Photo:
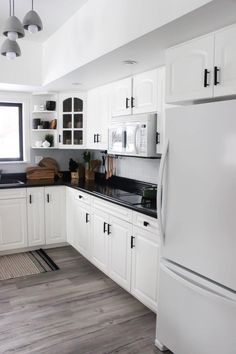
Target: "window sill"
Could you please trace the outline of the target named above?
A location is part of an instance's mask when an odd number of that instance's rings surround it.
[[[29,161],[0,161],[0,165],[4,165],[8,164],[12,165],[13,164],[28,164],[31,162]]]

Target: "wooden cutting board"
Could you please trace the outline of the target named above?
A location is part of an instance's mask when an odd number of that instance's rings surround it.
[[[42,167],[50,169],[53,169],[56,176],[58,174],[59,168],[57,161],[55,159],[47,157],[48,158],[44,158],[39,162],[39,166]]]
[[[54,169],[50,169],[50,168],[35,166],[37,167],[28,167],[26,170],[26,176],[28,180],[39,180],[50,179],[54,179],[55,173]]]

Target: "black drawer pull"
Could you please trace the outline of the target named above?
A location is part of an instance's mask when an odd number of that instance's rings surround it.
[[[90,214],[86,213],[86,223],[89,223],[89,215]]]
[[[107,224],[108,223],[104,222],[103,227],[103,233],[106,233],[107,231]]]
[[[32,204],[32,195],[30,193],[29,198],[29,203]]]
[[[50,201],[50,197],[48,193],[47,195],[47,203],[51,202]]]
[[[131,236],[131,249],[133,249],[135,247],[134,242],[135,237],[133,236]]]
[[[134,108],[135,107],[134,102],[135,98],[133,97],[131,97],[131,108]]]
[[[149,226],[149,223],[146,221],[144,221],[143,224],[145,227]]]
[[[126,98],[126,109],[130,108],[129,107],[129,98]]]
[[[220,71],[220,70],[216,65],[214,68],[214,85],[216,86],[221,83],[220,82],[218,79],[218,74]]]
[[[206,87],[210,86],[209,82],[208,81],[208,74],[210,74],[210,70],[209,72],[206,68],[204,71],[204,87]]]
[[[82,199],[84,197],[81,195],[79,195],[79,199]]]
[[[112,225],[108,224],[108,229],[107,232],[109,236],[111,233],[111,226]]]
[[[156,132],[156,144],[160,144],[160,133],[158,132]]]

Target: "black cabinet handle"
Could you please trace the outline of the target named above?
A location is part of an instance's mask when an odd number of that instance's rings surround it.
[[[134,106],[134,102],[135,98],[133,97],[131,97],[131,108],[132,108],[136,107]]]
[[[129,98],[126,98],[126,109],[130,108],[129,107]]]
[[[29,198],[29,203],[32,204],[32,195],[30,193]]]
[[[84,197],[81,195],[79,195],[79,199],[82,199]]]
[[[105,227],[107,227],[107,223],[105,222],[104,221],[103,228],[103,233],[106,233],[107,232],[107,228]]]
[[[89,215],[90,214],[86,213],[86,223],[89,223]]]
[[[97,134],[94,134],[94,143],[97,143]]]
[[[131,236],[131,248],[132,250],[135,246],[134,241],[135,237],[133,236]]]
[[[144,221],[143,224],[145,227],[149,226],[149,223],[146,221]]]
[[[214,85],[216,86],[221,83],[220,82],[218,79],[218,74],[220,71],[220,67],[219,69],[216,65],[214,68]]]
[[[204,71],[204,87],[206,87],[210,86],[210,85],[208,81],[208,76],[210,73],[210,71],[206,69]]]
[[[97,134],[97,143],[101,142],[100,141],[100,134]]]
[[[112,225],[108,224],[108,229],[107,232],[109,236],[111,233],[111,226]]]
[[[50,201],[50,197],[48,193],[47,195],[47,203],[51,202]]]
[[[59,143],[61,143],[61,134],[59,134]]]
[[[160,144],[160,133],[158,132],[156,132],[156,144]]]

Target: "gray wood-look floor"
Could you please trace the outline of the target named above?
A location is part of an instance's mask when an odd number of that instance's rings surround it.
[[[141,354],[154,354],[161,353],[154,347],[155,329],[155,315],[138,301],[107,277],[71,247],[63,247],[46,251],[61,269],[58,271],[22,278],[0,281],[0,353],[41,354],[106,354],[110,353]]]

